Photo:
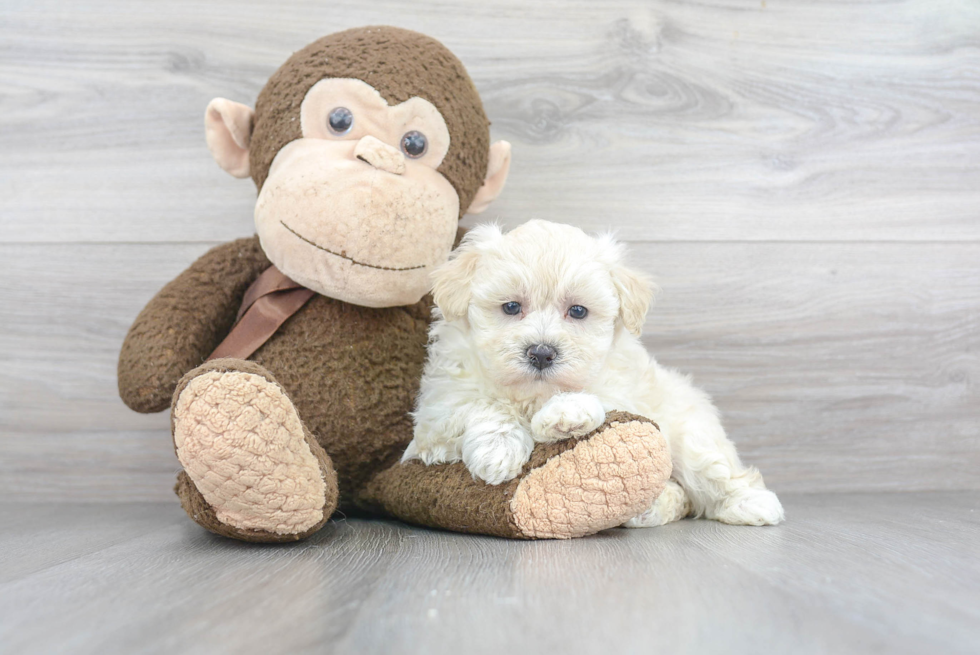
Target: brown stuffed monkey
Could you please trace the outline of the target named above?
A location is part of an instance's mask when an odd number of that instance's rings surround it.
[[[154,297],[131,326],[119,359],[119,390],[126,405],[141,413],[170,409],[175,450],[182,467],[175,490],[189,516],[216,534],[248,541],[297,541],[319,530],[337,508],[372,511],[433,527],[516,538],[560,538],[582,536],[620,524],[652,505],[670,474],[669,454],[657,427],[646,419],[613,411],[602,428],[583,438],[538,447],[518,478],[495,487],[473,479],[461,463],[428,467],[398,460],[412,436],[411,412],[421,376],[430,317],[429,273],[449,257],[462,214],[483,211],[500,193],[509,171],[510,145],[491,141],[480,97],[461,63],[439,42],[411,31],[371,26],[325,36],[294,54],[268,81],[254,108],[219,98],[210,103],[205,114],[207,144],[218,163],[235,177],[252,177],[259,191],[255,212],[257,236],[224,244],[206,253]]]

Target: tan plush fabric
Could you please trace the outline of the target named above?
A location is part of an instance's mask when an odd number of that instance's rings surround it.
[[[368,136],[360,140],[355,147],[354,154],[356,158],[367,160],[375,168],[400,175],[405,172],[405,160],[399,151],[372,136]]]
[[[248,148],[251,136],[253,110],[245,105],[222,98],[215,98],[209,104],[205,113],[205,132],[207,145],[212,155],[221,167],[235,177],[243,178],[249,176],[249,155]]]
[[[324,517],[326,486],[318,462],[305,438],[302,424],[294,408],[279,386],[256,374],[239,371],[210,370],[191,379],[177,398],[173,412],[174,439],[177,455],[186,472],[214,510],[219,521],[240,529],[259,530],[281,534],[302,532],[321,522]]]
[[[536,538],[569,538],[582,536],[619,525],[645,510],[662,491],[671,473],[671,460],[665,443],[654,423],[635,419],[626,421],[611,420],[591,438],[556,456],[524,476],[516,490],[511,505],[514,522],[525,536]]]
[[[409,305],[417,302],[430,290],[429,272],[447,260],[459,224],[456,193],[446,179],[429,167],[413,164],[402,174],[396,175],[354,159],[355,151],[376,159],[381,166],[406,165],[399,152],[369,135],[356,142],[305,138],[285,145],[256,202],[255,224],[264,252],[289,277],[323,295],[360,306],[385,307]]]
[[[304,98],[301,107],[301,126],[304,138],[334,140],[339,136],[330,128],[326,117],[338,106],[351,110],[353,118],[350,129],[342,138],[358,141],[367,136],[375,137],[377,141],[398,152],[402,136],[410,129],[422,130],[427,143],[424,153],[411,160],[436,170],[442,162],[450,147],[450,136],[444,119],[439,111],[431,102],[417,96],[393,106],[373,87],[361,80],[348,78],[325,78],[313,85]],[[377,167],[398,172],[372,161],[372,157],[367,157],[368,162]],[[356,156],[371,153],[370,149]]]
[[[174,490],[180,501],[182,507],[191,518],[198,524],[214,534],[241,541],[260,543],[279,543],[300,541],[321,529],[328,519],[326,515],[322,521],[303,532],[280,534],[259,530],[242,529],[223,523],[216,517],[214,509],[204,498],[193,482],[185,471],[181,471],[178,475]]]

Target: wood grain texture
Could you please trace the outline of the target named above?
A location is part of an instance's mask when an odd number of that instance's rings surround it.
[[[963,492],[920,494],[840,494],[784,497],[790,521],[776,528],[731,527],[708,521],[687,520],[661,528],[612,531],[570,542],[521,542],[429,531],[392,522],[353,520],[331,524],[307,542],[270,548],[216,538],[190,522],[173,503],[61,507],[26,505],[0,507],[0,524],[23,526],[16,539],[0,532],[5,574],[0,583],[0,643],[4,652],[141,653],[282,652],[383,653],[498,653],[503,652],[610,653],[976,653],[980,646],[980,493]],[[76,536],[85,528],[105,534],[100,542]]]
[[[980,489],[980,386],[980,77],[980,5],[970,0],[739,1],[544,0],[379,2],[169,2],[165,8],[108,0],[5,2],[0,9],[0,262],[0,364],[0,493],[8,498],[86,501],[168,500],[176,466],[164,416],[138,416],[122,406],[116,395],[115,360],[124,333],[146,300],[211,244],[251,234],[252,183],[230,179],[209,159],[203,140],[202,109],[214,95],[252,102],[268,76],[292,51],[324,33],[359,25],[389,22],[441,38],[466,63],[483,95],[495,136],[515,143],[515,162],[508,190],[487,216],[512,226],[536,216],[596,229],[616,227],[642,267],[659,276],[664,292],[648,323],[646,343],[661,360],[689,372],[715,396],[745,460],[759,466],[776,491]]]
[[[980,398],[980,244],[653,243],[632,245],[632,259],[658,275],[663,290],[647,321],[645,343],[662,362],[693,374],[695,382],[712,393],[745,460],[758,466],[776,491],[980,489],[980,428],[976,419]],[[208,245],[204,244],[0,245],[0,258],[7,268],[7,284],[0,288],[0,306],[12,311],[0,327],[6,374],[0,380],[0,495],[23,499],[128,500],[169,500],[177,463],[171,450],[167,415],[137,415],[123,406],[116,393],[116,358],[125,331],[144,303]]]
[[[0,127],[0,242],[211,241],[237,238],[249,227],[254,191],[249,181],[232,181],[211,162],[203,143],[202,115],[209,98],[221,96],[252,103],[267,77],[292,52],[324,33],[358,25],[388,23],[424,31],[444,41],[466,63],[485,101],[495,137],[514,142],[514,166],[508,190],[491,214],[512,225],[533,217],[567,220],[590,227],[618,226],[626,238],[672,240],[979,240],[980,229],[980,6],[972,0],[870,0],[842,2],[803,0],[707,0],[702,2],[557,0],[375,2],[168,2],[166,8],[114,0],[6,2],[0,10],[0,89],[3,99]]]

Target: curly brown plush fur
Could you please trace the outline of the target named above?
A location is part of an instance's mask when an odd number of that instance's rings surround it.
[[[177,383],[185,373],[203,362],[227,334],[234,323],[242,298],[250,284],[271,264],[263,252],[256,237],[234,240],[212,249],[162,289],[140,313],[131,327],[123,344],[118,364],[118,386],[121,398],[131,409],[143,413],[159,412],[169,408]]]

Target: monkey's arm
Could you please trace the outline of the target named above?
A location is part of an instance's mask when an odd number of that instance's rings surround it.
[[[118,383],[120,395],[125,404],[135,411],[146,413],[162,411],[170,406],[172,393],[183,374],[203,362],[231,329],[246,289],[271,264],[261,249],[257,236],[221,244],[207,252],[176,278],[161,289],[136,318],[123,343],[118,365]]]

